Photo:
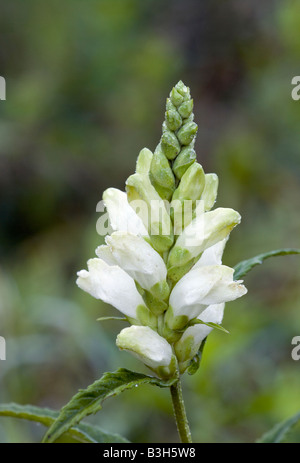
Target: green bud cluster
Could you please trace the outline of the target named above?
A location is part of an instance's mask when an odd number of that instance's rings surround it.
[[[136,210],[148,230],[152,246],[168,261],[168,255],[176,239],[195,216],[197,201],[201,200],[204,206],[204,211],[210,210],[213,206],[217,196],[218,178],[215,174],[205,174],[203,168],[196,160],[196,153],[194,148],[198,125],[194,122],[193,105],[189,88],[180,80],[171,91],[166,102],[165,120],[162,125],[162,135],[159,143],[153,153],[145,147],[139,154],[136,166],[136,173],[127,178],[126,187],[128,200],[133,206],[136,200],[141,199],[147,203],[148,207],[147,211]],[[183,268],[178,260],[180,269],[175,266],[173,260],[170,266],[169,279],[174,283],[186,273],[195,261],[194,255],[189,264]],[[152,200],[161,201],[159,215],[155,214],[151,208]],[[189,208],[187,212],[185,207]],[[169,233],[165,232],[169,229]]]
[[[180,81],[172,90],[166,104],[165,120],[163,124],[163,129],[160,142],[156,148],[153,157],[150,168],[149,175],[151,182],[163,199],[170,201],[179,181],[187,170],[196,161],[196,154],[194,148],[195,138],[198,128],[197,124],[193,121],[194,117],[193,112],[193,101],[190,96],[189,88]]]

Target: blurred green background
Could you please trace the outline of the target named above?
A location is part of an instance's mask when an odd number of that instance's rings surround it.
[[[300,74],[300,3],[295,1],[239,0],[218,1],[176,0],[96,0],[8,1],[0,0],[0,73],[7,81],[7,101],[0,101],[0,333],[7,341],[7,361],[0,361],[0,402],[30,403],[59,409],[80,388],[85,387],[106,372],[122,366],[146,373],[142,365],[128,354],[119,352],[115,344],[116,335],[123,326],[118,322],[97,323],[95,318],[118,312],[79,290],[75,284],[76,272],[83,268],[103,239],[96,232],[96,205],[107,186],[123,189],[126,178],[133,172],[138,153],[145,145],[153,150],[159,141],[166,96],[180,78],[191,88],[199,130],[196,145],[198,160],[207,172],[216,172],[220,180],[218,206],[233,207],[242,214],[242,224],[233,231],[224,256],[224,264],[231,265],[262,252],[285,247],[300,247],[300,162],[300,103],[291,99],[291,78]],[[201,368],[195,376],[185,376],[183,382],[188,414],[195,442],[252,442],[276,423],[300,410],[300,363],[291,359],[291,339],[300,333],[300,271],[299,256],[287,256],[268,261],[244,279],[249,294],[240,300],[227,304],[224,325],[231,333],[212,332],[207,343]],[[88,420],[107,430],[121,433],[134,442],[178,442],[168,391],[145,386],[104,403],[103,411]],[[38,442],[45,428],[3,417],[0,421],[0,442]],[[288,440],[300,443],[300,430],[296,429]]]

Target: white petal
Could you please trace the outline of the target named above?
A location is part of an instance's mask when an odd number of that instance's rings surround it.
[[[229,208],[219,208],[213,211],[198,214],[194,220],[184,230],[177,240],[173,250],[179,247],[186,249],[190,252],[191,257],[196,257],[207,248],[212,246],[221,240],[223,240],[240,221],[240,217],[239,213]]]
[[[173,308],[174,316],[181,315],[185,315],[190,319],[197,317],[204,311],[207,305],[216,304],[233,300],[244,295],[247,291],[240,281],[237,282],[233,281],[233,276],[234,270],[228,267],[221,265],[215,265],[213,266],[208,266],[195,268],[189,271],[175,286],[170,296],[170,304]]]
[[[139,305],[145,305],[143,300],[136,288],[134,281],[127,273],[117,266],[111,266],[102,260],[97,258],[88,260],[88,271],[82,270],[78,272],[78,278],[76,282],[79,287],[90,294],[94,297],[112,305],[125,315],[136,319],[136,310]]]
[[[110,248],[112,254],[118,265],[122,268],[145,289],[149,290],[156,284],[160,282],[165,281],[167,273],[166,265],[160,255],[154,250],[150,244],[145,241],[142,237],[124,232],[116,232],[105,238]]]
[[[201,343],[205,338],[212,330],[213,328],[201,324],[197,324],[187,328],[183,334],[181,339],[182,341],[189,336],[193,336],[194,339],[195,349],[197,352]],[[221,324],[223,318],[225,303],[217,304],[208,306],[201,314],[198,318],[203,321],[208,323],[209,322],[219,324]]]
[[[242,296],[248,292],[244,285],[242,285],[242,280],[236,281],[233,280],[234,269],[223,265],[219,266],[222,270],[221,278],[211,289],[202,300],[202,303],[207,305],[214,304],[218,304],[224,302],[232,301]],[[204,269],[209,267],[203,267]]]
[[[217,265],[221,265],[222,263],[222,258],[225,246],[227,242],[228,238],[227,236],[226,238],[218,242],[214,245],[206,249],[202,254],[200,258],[193,267],[193,269],[199,267],[204,266]]]
[[[197,353],[203,340],[206,338],[213,328],[202,324],[197,324],[187,328],[180,339],[176,344],[175,348],[178,353],[180,357],[181,362],[183,362],[194,357]],[[201,314],[198,318],[199,319],[205,322],[210,322],[214,323],[221,324],[223,318],[225,303],[209,305]],[[185,345],[188,341],[189,349],[185,350]]]
[[[221,266],[211,266],[209,267],[202,267],[191,270],[182,278],[181,278],[172,291],[170,297],[170,305],[173,309],[174,316],[185,315],[190,319],[195,318],[206,308],[202,302],[204,298],[220,279],[222,274]]]
[[[208,306],[201,314],[198,318],[203,321],[205,322],[209,322],[219,324],[221,324],[223,319],[224,311],[225,307],[225,303],[222,303],[218,304],[213,304]],[[200,327],[202,325],[195,325]]]
[[[119,348],[127,350],[151,368],[155,369],[161,367],[167,367],[170,365],[173,355],[171,346],[164,338],[150,328],[145,326],[137,326],[133,325],[122,330],[117,337],[116,343]]]
[[[126,193],[114,188],[108,188],[103,194],[103,199],[108,213],[111,226],[114,231],[127,231],[134,234],[144,236],[148,236],[148,233],[142,221],[134,211],[128,202]]]
[[[96,255],[105,262],[109,265],[118,265],[118,264],[111,251],[110,247],[106,245],[100,245],[96,250]]]

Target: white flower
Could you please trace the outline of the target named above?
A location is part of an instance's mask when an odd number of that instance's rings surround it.
[[[147,237],[148,233],[142,221],[139,217],[135,212],[128,202],[126,193],[115,188],[108,188],[103,194],[103,200],[108,212],[110,224],[114,231],[127,231],[134,234],[143,236]]]
[[[106,245],[102,245],[98,247],[97,248],[95,252],[98,257],[109,265],[118,265],[118,264],[111,251],[110,247]]]
[[[137,358],[152,369],[156,370],[162,367],[171,373],[173,369],[174,358],[171,346],[164,338],[147,326],[137,326],[133,325],[122,330],[117,337],[116,342],[117,345],[120,349],[128,351]]]
[[[141,287],[149,291],[156,285],[167,286],[166,279],[167,271],[165,263],[159,254],[154,250],[152,246],[141,237],[125,232],[116,232],[109,236],[106,237],[106,241],[109,246],[110,251],[113,258],[119,266],[129,274],[133,279],[139,283]]]
[[[234,281],[233,276],[234,270],[224,265],[214,265],[210,266],[200,266],[189,271],[175,286],[170,295],[170,305],[168,319],[169,326],[174,329],[179,329],[190,320],[199,316],[205,310],[208,305],[221,303],[237,299],[245,294],[247,290],[241,283],[241,281]]]
[[[218,242],[212,246],[206,249],[202,254],[200,258],[192,268],[193,269],[204,266],[217,265],[221,265],[222,263],[222,258],[224,250],[225,247],[228,240],[228,235],[226,238]]]
[[[116,265],[109,265],[104,260],[97,258],[88,260],[88,270],[82,270],[77,273],[78,277],[76,282],[79,287],[90,294],[94,297],[112,305],[126,316],[136,319],[137,317],[137,307],[145,305],[143,300],[136,288],[134,281],[126,272]]]
[[[180,339],[175,345],[175,351],[178,359],[181,364],[181,369],[187,366],[186,362],[190,361],[197,353],[203,340],[204,340],[213,329],[213,328],[203,324],[196,324],[189,327],[185,330]],[[217,324],[221,324],[223,318],[225,303],[221,303],[219,304],[213,304],[208,306],[197,318],[202,321],[208,323],[208,322]]]
[[[174,267],[186,264],[188,262],[194,258],[196,258],[206,249],[212,246],[227,237],[233,228],[239,223],[241,218],[239,213],[229,208],[219,208],[212,211],[202,213],[198,213],[194,220],[187,226],[177,240],[169,255],[168,264],[169,267]]]
[[[219,182],[218,177],[215,173],[208,173],[210,174],[205,174],[205,185],[204,190],[201,196],[201,200],[203,201],[204,205],[204,210],[206,211],[210,210],[213,206],[216,200],[217,196],[218,186]]]

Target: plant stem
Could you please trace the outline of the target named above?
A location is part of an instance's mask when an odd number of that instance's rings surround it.
[[[190,430],[186,414],[181,385],[180,378],[178,381],[170,387],[171,394],[172,398],[173,408],[177,426],[178,432],[182,443],[192,443],[191,433]]]

